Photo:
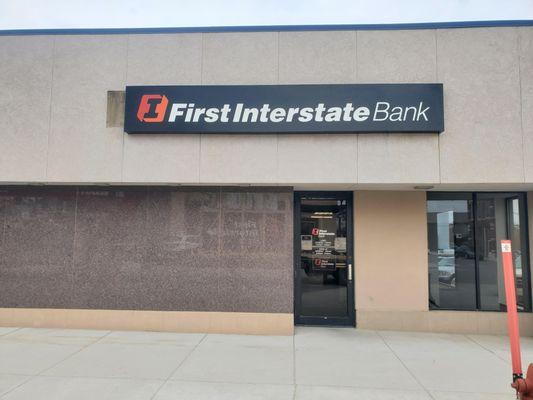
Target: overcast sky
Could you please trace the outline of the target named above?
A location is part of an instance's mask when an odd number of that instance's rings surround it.
[[[431,22],[533,19],[533,0],[0,0],[0,29],[88,28],[186,27],[264,25],[355,24]]]

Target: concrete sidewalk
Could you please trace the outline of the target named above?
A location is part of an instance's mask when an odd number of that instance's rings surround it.
[[[509,386],[511,371],[506,337],[373,331],[337,328],[298,328],[294,337],[186,334],[139,332],[109,332],[103,331],[0,328],[0,399],[69,399],[157,400],[178,399],[333,399],[448,400],[515,399]],[[527,338],[522,341],[525,362],[533,360],[533,339]]]

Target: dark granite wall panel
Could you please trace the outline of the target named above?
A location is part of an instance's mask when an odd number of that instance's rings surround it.
[[[284,188],[77,188],[28,187],[0,189],[0,278],[0,307],[24,307],[257,312],[293,312],[292,239],[292,190]]]
[[[72,284],[73,277],[72,272],[76,193],[76,189],[49,189],[45,191],[30,189],[19,189],[15,191],[2,191],[0,195],[3,206],[3,234],[0,258],[0,305],[4,307],[13,307],[36,304],[46,304],[50,307],[58,307],[72,302],[73,297]]]

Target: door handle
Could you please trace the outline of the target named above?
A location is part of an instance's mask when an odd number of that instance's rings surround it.
[[[348,264],[348,281],[352,281],[353,277],[352,264],[350,264],[352,263]]]

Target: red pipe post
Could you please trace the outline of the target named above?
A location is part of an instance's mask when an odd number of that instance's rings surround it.
[[[527,374],[525,379],[523,378],[522,371],[520,347],[519,324],[516,301],[516,293],[515,280],[511,242],[510,240],[501,240],[501,250],[503,265],[504,278],[507,308],[507,312],[508,330],[510,342],[513,374],[513,383],[510,385],[517,391],[517,397],[521,400],[533,400],[533,364],[529,364]]]
[[[501,253],[502,257],[506,299],[507,307],[507,317],[508,329],[511,351],[513,375],[513,383],[517,379],[523,376],[522,371],[520,345],[519,325],[516,302],[516,293],[512,251],[510,240],[501,240]]]

